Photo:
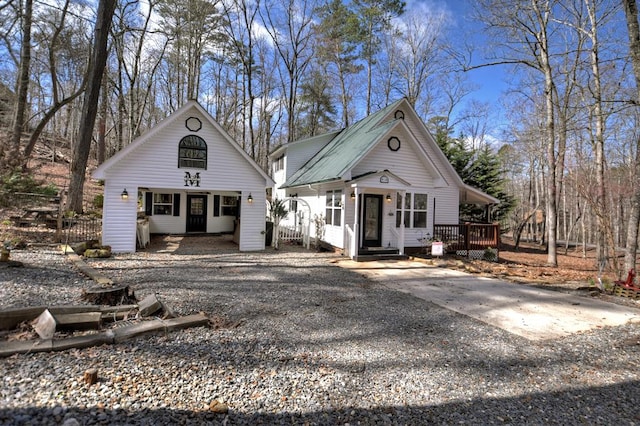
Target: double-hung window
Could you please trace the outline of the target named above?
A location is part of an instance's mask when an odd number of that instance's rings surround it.
[[[413,193],[413,228],[427,228],[427,202],[428,196],[425,194]]]
[[[332,191],[326,191],[326,225],[341,226],[342,202],[342,190],[334,190]]]

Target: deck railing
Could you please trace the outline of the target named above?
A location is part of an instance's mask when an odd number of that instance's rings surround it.
[[[486,257],[486,249],[492,250],[497,260],[500,241],[500,226],[498,223],[490,224],[469,223],[445,225],[434,225],[434,239],[439,240],[445,243],[445,248],[448,253],[454,253],[471,258],[481,258]]]

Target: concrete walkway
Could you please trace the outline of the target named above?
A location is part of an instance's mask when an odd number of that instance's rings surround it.
[[[594,298],[550,290],[545,290],[526,285],[510,283],[496,279],[481,277],[459,271],[431,266],[417,261],[383,261],[365,262],[339,261],[338,265],[356,271],[371,279],[382,283],[387,287],[412,294],[417,297],[500,328],[531,340],[555,339],[574,333],[602,327],[623,325],[631,321],[640,322],[640,309],[610,303]]]

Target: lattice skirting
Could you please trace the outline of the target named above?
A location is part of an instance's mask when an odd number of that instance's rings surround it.
[[[467,257],[476,260],[484,259],[485,260],[498,261],[498,249],[471,249],[468,254],[466,250],[456,250],[456,256]],[[493,253],[493,255],[486,254],[489,252]]]
[[[616,285],[613,290],[613,294],[617,296],[625,297],[635,299],[640,299],[640,291],[625,287]]]

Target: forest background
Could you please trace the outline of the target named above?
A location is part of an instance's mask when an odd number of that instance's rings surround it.
[[[557,246],[562,241],[596,247],[596,262],[617,272],[635,267],[640,213],[640,41],[636,0],[479,0],[448,10],[448,2],[385,0],[118,0],[0,0],[0,165],[3,190],[18,178],[29,179],[34,173],[29,167],[37,143],[47,145],[55,162],[57,146],[70,149],[68,210],[81,213],[87,164],[91,157],[98,165],[190,99],[197,99],[259,165],[269,171],[268,153],[277,145],[346,126],[399,98],[405,96],[425,122],[466,183],[476,186],[503,200],[492,217],[515,235],[547,245],[547,264],[557,265]],[[507,70],[506,88],[499,102],[479,99],[469,72],[483,68]]]

